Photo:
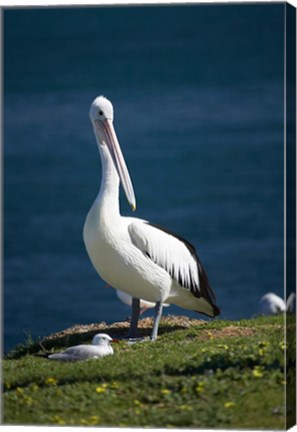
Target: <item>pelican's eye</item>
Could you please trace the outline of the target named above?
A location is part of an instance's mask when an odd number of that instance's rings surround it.
[[[103,111],[101,110],[100,109],[99,114],[100,116],[104,115]]]

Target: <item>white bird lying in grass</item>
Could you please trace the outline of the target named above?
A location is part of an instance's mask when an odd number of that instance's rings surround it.
[[[93,358],[98,358],[113,354],[114,352],[112,347],[110,343],[118,341],[116,339],[112,339],[109,335],[102,333],[95,335],[92,340],[92,345],[83,344],[70,347],[63,351],[58,353],[48,355],[47,358],[51,360],[68,361],[74,361],[87,360]]]
[[[116,290],[117,295],[120,300],[125,304],[129,306],[132,306],[132,296],[119,290]],[[146,301],[142,299],[140,299],[140,314],[144,313],[147,309],[154,308],[155,308],[156,304],[155,303]],[[171,306],[168,304],[163,304],[164,308],[165,307]]]
[[[296,299],[295,293],[291,293],[286,302],[280,297],[273,293],[267,293],[261,298],[260,303],[260,307],[262,315],[275,315],[286,311],[289,313],[293,313],[295,308],[295,297]]]

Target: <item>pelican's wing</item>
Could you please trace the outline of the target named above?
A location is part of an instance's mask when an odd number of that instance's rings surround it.
[[[181,286],[191,291],[193,295],[198,298],[202,297],[215,307],[215,315],[219,314],[219,310],[215,305],[215,296],[211,288],[205,271],[198,257],[194,246],[178,235],[159,226],[143,221],[133,221],[128,227],[129,234],[134,245],[144,253],[148,258],[168,272],[173,279]]]

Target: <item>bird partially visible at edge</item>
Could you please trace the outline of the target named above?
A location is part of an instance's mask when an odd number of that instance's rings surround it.
[[[268,293],[263,296],[260,300],[260,310],[261,314],[266,315],[274,315],[285,312],[294,313],[296,304],[296,296],[293,291],[288,297],[286,303],[284,299],[273,293]]]

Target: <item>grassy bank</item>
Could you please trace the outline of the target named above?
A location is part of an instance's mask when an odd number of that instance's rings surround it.
[[[30,342],[27,346],[19,347],[3,361],[3,375],[4,387],[3,404],[5,424],[137,426],[158,427],[280,429],[284,428],[284,368],[283,316],[273,317],[259,317],[251,320],[231,321],[216,320],[207,322],[176,317],[163,318],[160,329],[160,338],[154,343],[147,342],[130,345],[123,341],[116,345],[114,355],[100,359],[74,363],[51,362],[34,354],[43,348],[50,350],[63,346],[89,341],[95,333],[104,331],[113,336],[125,335],[127,323],[110,326],[101,325],[85,327],[78,326],[50,337],[38,343]],[[148,334],[152,322],[149,318],[141,322],[142,334]]]

